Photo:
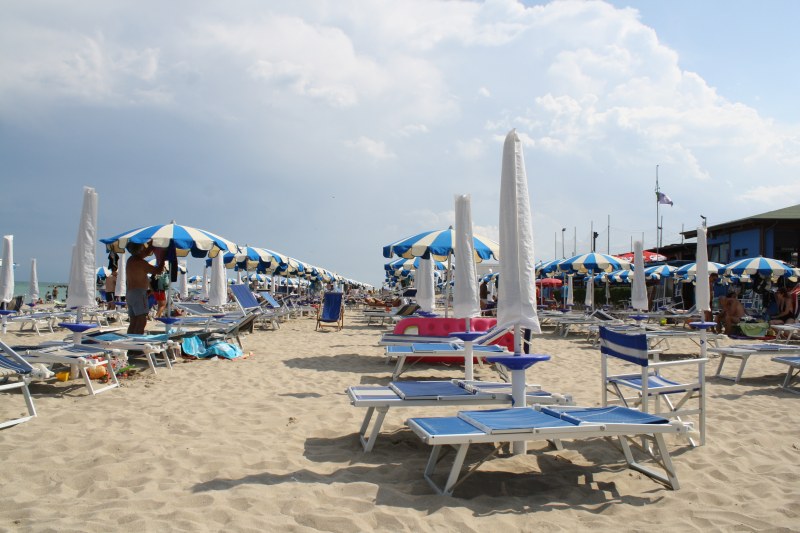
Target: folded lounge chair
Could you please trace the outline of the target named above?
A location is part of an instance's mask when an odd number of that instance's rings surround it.
[[[149,366],[153,373],[157,373],[157,356],[161,356],[166,367],[172,370],[172,363],[176,361],[176,352],[180,354],[180,343],[172,340],[166,334],[144,335],[123,334],[118,332],[102,331],[82,335],[81,344],[95,344],[103,348],[113,350],[122,350],[127,352],[136,351],[142,352],[146,359]]]
[[[360,440],[365,452],[371,451],[379,434],[384,420],[391,407],[420,407],[501,404],[513,404],[510,383],[497,382],[467,382],[463,380],[449,381],[415,381],[393,382],[386,386],[351,386],[346,391],[353,407],[366,407],[367,410],[359,431]],[[573,402],[570,395],[554,394],[543,390],[537,385],[528,385],[526,395],[528,403],[569,405]],[[372,421],[373,416],[377,413],[377,417]]]
[[[470,475],[485,461],[500,451],[503,443],[520,441],[547,440],[559,445],[562,439],[594,439],[598,437],[618,437],[623,454],[629,467],[663,483],[674,491],[679,488],[677,476],[664,440],[664,434],[677,434],[687,431],[683,423],[618,406],[599,408],[533,406],[528,407],[483,411],[465,411],[451,417],[427,418],[411,418],[406,422],[410,429],[426,443],[433,446],[423,476],[438,494],[451,496],[456,487]],[[644,437],[653,440],[658,453],[648,447],[643,450],[663,468],[663,474],[635,460],[627,438]],[[460,481],[461,472],[470,444],[501,443],[480,461]],[[447,445],[457,450],[448,476],[443,484],[437,484],[433,478],[434,470],[441,459],[440,454]]]
[[[36,416],[36,413],[32,397],[28,388],[33,367],[23,358],[17,354],[4,343],[0,340],[0,378],[4,378],[0,383],[0,391],[8,391],[16,389],[20,389],[23,395],[27,407],[28,415],[7,420],[0,422],[0,429],[8,427],[25,422]],[[10,377],[16,377],[18,381],[8,382]]]
[[[344,307],[343,302],[343,293],[339,292],[325,292],[322,303],[318,309],[317,318],[316,331],[324,327],[335,327],[338,332],[343,328]]]

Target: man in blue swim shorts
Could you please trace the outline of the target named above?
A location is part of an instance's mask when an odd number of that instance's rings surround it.
[[[157,266],[153,266],[144,259],[152,253],[152,248],[149,244],[129,243],[126,248],[131,255],[126,264],[127,276],[127,290],[126,299],[129,321],[128,334],[144,334],[149,310],[147,292],[150,286],[148,275],[159,275],[165,270],[165,264],[162,260]]]

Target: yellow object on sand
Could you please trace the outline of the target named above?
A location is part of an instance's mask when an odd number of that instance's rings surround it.
[[[63,382],[68,381],[70,377],[70,372],[68,371],[63,371],[55,374],[56,379]]]

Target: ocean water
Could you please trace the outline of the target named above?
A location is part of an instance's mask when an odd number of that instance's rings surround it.
[[[63,300],[65,296],[67,284],[66,282],[54,282],[40,281],[38,284],[40,297],[44,300],[48,292],[52,292],[54,287],[58,285],[59,300]],[[24,302],[28,301],[29,282],[15,282],[14,296],[24,296]]]

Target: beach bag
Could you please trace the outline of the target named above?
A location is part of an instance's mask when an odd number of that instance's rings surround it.
[[[169,273],[164,273],[158,276],[153,276],[151,283],[152,290],[157,291],[166,291],[169,286]]]

